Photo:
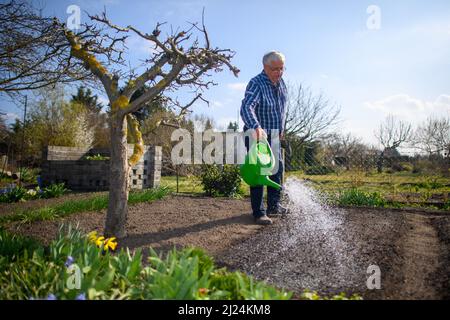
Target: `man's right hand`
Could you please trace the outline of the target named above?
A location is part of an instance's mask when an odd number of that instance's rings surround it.
[[[264,139],[262,138],[267,138],[267,136],[264,130],[260,127],[259,127],[255,129],[254,138],[256,138],[256,140],[259,140],[257,141]]]

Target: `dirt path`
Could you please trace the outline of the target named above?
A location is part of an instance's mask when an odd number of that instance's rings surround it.
[[[316,213],[314,208],[304,208],[286,219],[277,219],[274,225],[266,227],[254,225],[250,213],[249,199],[238,200],[217,198],[182,196],[171,196],[153,203],[143,203],[130,207],[127,229],[130,234],[118,244],[132,249],[153,247],[158,250],[168,250],[174,247],[195,246],[203,248],[215,257],[218,264],[243,271],[277,286],[300,292],[306,288],[328,295],[342,292],[360,294],[366,299],[450,299],[450,214],[443,212],[430,213],[413,210],[359,209],[331,208],[327,211]],[[77,224],[86,232],[94,230],[102,233],[106,210],[99,212],[86,212],[57,221],[36,222],[30,225],[9,224],[8,230],[35,237],[47,243],[55,237],[61,222]],[[378,265],[381,271],[381,290],[367,290],[366,283],[368,277],[367,270],[369,265]]]
[[[409,214],[404,216],[408,230],[399,241],[402,245],[403,269],[404,279],[395,286],[396,290],[400,291],[409,298],[427,298],[431,299],[439,297],[439,288],[432,286],[433,279],[439,268],[439,259],[442,250],[438,236],[436,231],[431,224],[430,218],[422,215],[414,214]]]
[[[333,295],[341,292],[361,294],[365,299],[448,299],[450,286],[450,243],[438,233],[438,228],[443,229],[441,233],[449,234],[450,216],[443,214],[430,215],[422,213],[403,211],[390,211],[374,209],[335,209],[340,222],[329,228],[313,229],[303,217],[297,216],[278,221],[277,226],[268,229],[234,248],[222,256],[223,263],[230,267],[241,270],[270,283],[299,292],[305,287],[325,295]],[[381,273],[381,289],[368,290],[366,282],[369,276],[368,269],[371,265],[379,266]],[[297,236],[291,232],[298,225]]]

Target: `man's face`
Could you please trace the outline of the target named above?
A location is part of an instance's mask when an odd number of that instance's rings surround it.
[[[281,61],[271,61],[271,62],[265,65],[264,66],[264,70],[273,84],[277,84],[280,80],[283,74],[284,68],[284,63]]]

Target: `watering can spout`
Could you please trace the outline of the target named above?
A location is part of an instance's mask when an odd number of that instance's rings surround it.
[[[281,185],[273,181],[267,176],[263,176],[262,178],[263,178],[262,184],[266,185],[270,187],[274,188],[278,190],[280,190],[282,189]]]

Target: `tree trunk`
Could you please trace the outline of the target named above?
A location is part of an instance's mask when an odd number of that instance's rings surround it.
[[[377,171],[378,173],[382,173],[383,169],[384,155],[384,150],[380,155],[377,161]]]
[[[127,152],[127,125],[124,117],[119,118],[115,115],[111,115],[111,121],[110,174],[109,201],[105,226],[105,237],[109,237],[113,236],[117,238],[124,238],[126,235],[126,225],[128,209],[128,176],[129,170]]]

